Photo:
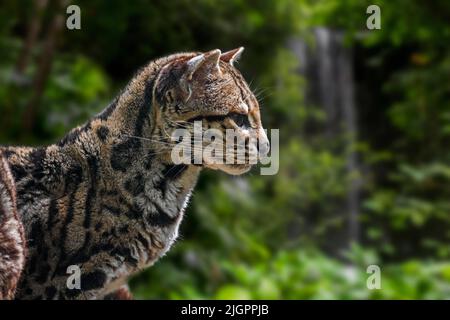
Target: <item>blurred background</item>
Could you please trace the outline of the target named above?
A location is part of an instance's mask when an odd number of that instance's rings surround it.
[[[259,98],[265,128],[280,128],[280,170],[276,176],[261,176],[257,168],[244,177],[232,177],[216,172],[203,172],[182,226],[180,239],[168,254],[155,265],[132,280],[132,291],[139,299],[417,299],[450,299],[450,1],[389,0],[292,0],[162,1],[146,0],[130,1],[2,0],[0,6],[0,144],[40,145],[57,141],[72,127],[79,125],[104,108],[131,78],[137,69],[152,59],[179,51],[246,48],[238,66]],[[69,4],[77,4],[81,10],[81,30],[68,30],[66,9]],[[375,3],[381,8],[381,30],[368,30],[366,8]],[[381,290],[368,290],[366,268],[373,263],[381,268]]]

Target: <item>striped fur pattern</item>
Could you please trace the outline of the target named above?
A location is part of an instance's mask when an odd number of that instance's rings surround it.
[[[13,299],[17,284],[25,262],[25,244],[23,227],[16,209],[16,198],[14,184],[12,176],[6,161],[0,151],[0,299]]]
[[[191,128],[192,119],[202,119],[204,127],[238,128],[243,135],[248,135],[248,126],[255,127],[260,139],[266,139],[261,124],[258,103],[240,74],[232,65],[242,48],[222,54],[219,49],[204,53],[186,53],[176,54],[155,60],[140,70],[123,91],[104,111],[84,125],[73,130],[57,144],[39,148],[13,147],[1,148],[9,168],[1,168],[2,176],[11,171],[17,194],[17,207],[24,227],[28,253],[16,295],[17,299],[131,299],[125,285],[130,276],[151,265],[167,252],[176,239],[183,214],[202,168],[218,169],[233,174],[240,174],[250,169],[250,164],[214,166],[205,161],[203,165],[175,164],[171,161],[170,151],[174,144],[168,137],[177,128]],[[23,251],[19,226],[14,226],[18,231],[9,250],[17,250],[16,263],[12,266],[0,259],[0,268],[11,268],[10,274],[17,277]],[[16,217],[11,182],[0,187],[2,193],[1,204],[6,207],[6,216]],[[67,287],[69,266],[77,266],[81,269],[80,288]],[[6,298],[11,296],[14,285],[1,283],[2,289],[7,290]],[[2,230],[0,237],[8,237],[9,233]]]

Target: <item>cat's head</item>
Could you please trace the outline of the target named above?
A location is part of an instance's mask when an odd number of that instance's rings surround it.
[[[249,170],[254,163],[251,159],[251,155],[266,156],[269,150],[269,142],[262,125],[258,101],[241,74],[233,65],[243,51],[242,47],[223,53],[218,49],[203,53],[179,54],[173,62],[168,64],[161,70],[155,86],[154,93],[159,106],[156,114],[159,131],[167,141],[172,137],[170,143],[175,144],[180,143],[180,138],[174,138],[184,131],[189,134],[183,138],[191,140],[188,144],[192,145],[190,158],[191,162],[209,168],[222,170],[230,174],[240,174]],[[199,153],[198,134],[193,130],[200,127],[207,138],[204,134],[201,143],[202,149]],[[217,149],[212,152],[208,152],[213,148]],[[211,149],[204,149],[209,145]],[[230,139],[233,133],[235,138]],[[197,139],[196,145],[193,139]]]

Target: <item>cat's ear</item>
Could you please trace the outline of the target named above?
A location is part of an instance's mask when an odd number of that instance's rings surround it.
[[[231,64],[232,66],[236,60],[237,61],[240,57],[243,51],[244,51],[244,47],[240,47],[229,51],[222,54],[221,53],[220,60]]]
[[[185,75],[186,80],[191,80],[195,73],[208,73],[220,70],[219,69],[219,60],[221,56],[221,52],[218,48],[214,50],[210,51],[196,56],[187,61],[187,69]]]
[[[202,77],[215,72],[220,72],[219,63],[221,52],[219,49],[217,49],[198,55],[192,58],[186,62],[186,70],[180,80],[180,84],[185,93],[184,102],[187,102],[191,96],[192,92],[192,80],[194,75]]]

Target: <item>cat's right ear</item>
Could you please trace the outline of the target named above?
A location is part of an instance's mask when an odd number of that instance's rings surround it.
[[[224,53],[220,56],[220,60],[221,60],[230,64],[233,66],[235,61],[236,62],[239,59],[242,54],[243,50],[244,52],[244,47],[241,47],[234,49]]]

